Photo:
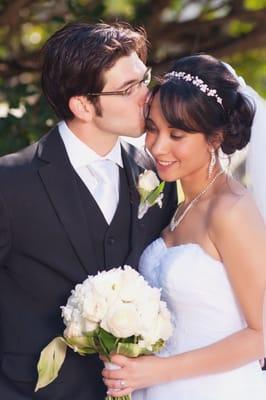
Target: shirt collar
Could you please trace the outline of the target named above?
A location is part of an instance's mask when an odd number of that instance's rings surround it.
[[[109,153],[103,157],[99,155],[93,150],[78,138],[69,128],[65,121],[61,121],[58,125],[59,132],[62,139],[64,143],[68,156],[73,167],[77,168],[88,165],[98,160],[103,160],[107,159],[112,161],[117,164],[121,167],[123,167],[123,164],[121,152],[121,145],[119,137],[117,142]]]

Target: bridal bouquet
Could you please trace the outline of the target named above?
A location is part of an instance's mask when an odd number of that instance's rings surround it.
[[[116,353],[131,357],[136,357],[157,352],[162,348],[172,332],[172,327],[170,319],[170,314],[164,302],[160,300],[160,289],[151,287],[138,272],[129,266],[125,266],[101,272],[94,276],[90,276],[81,284],[77,284],[67,302],[66,306],[62,306],[62,315],[66,328],[62,337],[56,337],[42,350],[38,364],[38,380],[35,391],[51,383],[57,376],[65,358],[67,346],[82,355],[98,353],[110,359],[110,353]],[[125,396],[123,400],[130,400],[130,396]],[[108,400],[119,398],[107,397]]]

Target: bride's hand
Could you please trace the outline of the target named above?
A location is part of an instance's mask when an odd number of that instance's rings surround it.
[[[127,395],[138,389],[151,386],[167,380],[164,362],[164,359],[156,356],[144,356],[136,358],[128,358],[121,355],[115,355],[111,357],[111,362],[121,367],[116,370],[103,369],[102,373],[104,382],[108,389],[108,395],[119,397]]]

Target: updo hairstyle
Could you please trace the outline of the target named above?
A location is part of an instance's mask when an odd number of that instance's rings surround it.
[[[147,107],[148,113],[154,96],[158,93],[162,112],[170,126],[190,133],[197,132],[203,133],[206,137],[208,141],[220,131],[222,134],[221,148],[224,153],[229,155],[245,147],[250,140],[251,130],[255,112],[255,108],[253,104],[245,95],[240,92],[240,86],[238,81],[222,62],[208,55],[196,55],[183,58],[175,62],[169,73],[165,75],[153,89]],[[179,72],[196,77],[205,83],[208,88],[216,91],[216,96],[209,95],[191,81],[176,77]],[[223,102],[221,103],[216,99],[218,98]]]

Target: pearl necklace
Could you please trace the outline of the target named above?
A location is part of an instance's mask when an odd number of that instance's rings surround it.
[[[188,212],[194,205],[207,191],[215,182],[220,175],[224,173],[224,172],[222,169],[221,171],[214,176],[214,177],[202,191],[198,193],[195,198],[191,200],[191,201],[185,209],[181,214],[177,220],[176,219],[177,214],[179,209],[176,210],[171,220],[170,224],[170,228],[171,232],[173,232],[175,228],[179,225],[184,218]]]

